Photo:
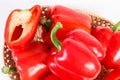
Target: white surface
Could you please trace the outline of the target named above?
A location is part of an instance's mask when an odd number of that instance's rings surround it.
[[[4,41],[3,36],[5,23],[9,13],[13,10],[18,8],[23,9],[29,8],[36,4],[43,5],[54,5],[58,4],[67,6],[68,7],[81,9],[86,11],[94,13],[104,17],[111,21],[115,23],[119,21],[120,19],[120,5],[119,0],[65,0],[67,1],[63,0],[0,0],[0,70],[1,70],[2,65],[3,67],[3,58],[2,54],[3,42]],[[0,71],[0,75],[0,80],[9,80],[9,78]]]

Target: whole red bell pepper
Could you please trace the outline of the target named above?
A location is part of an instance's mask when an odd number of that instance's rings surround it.
[[[29,47],[28,47],[24,50],[23,51],[15,52],[12,53],[14,61],[15,61],[17,70],[19,72],[20,76],[20,80],[43,80],[44,76],[45,76],[49,73],[50,73],[49,69],[47,65],[47,59],[49,55],[49,50],[45,44],[41,42],[33,42],[29,44]]]
[[[15,51],[19,51],[25,49],[32,40],[34,38],[38,25],[41,15],[42,11],[42,8],[38,5],[33,6],[32,8],[24,10],[18,9],[12,11],[8,17],[8,18],[6,22],[5,32],[4,36],[6,44],[10,47],[9,48]]]
[[[99,40],[106,52],[106,50],[109,44],[110,39],[113,33],[112,29],[109,27],[96,26],[96,27],[92,29],[91,33],[95,38]]]
[[[112,36],[110,40],[110,42],[106,52],[106,56],[104,60],[103,59],[103,64],[104,64],[106,68],[115,68],[120,67],[120,31],[116,32],[112,35]]]
[[[104,80],[120,80],[120,70],[118,69],[116,69],[114,70],[107,75]]]
[[[88,49],[92,51],[93,53],[93,55],[94,53],[100,62],[104,59],[106,54],[104,49],[101,43],[95,38],[89,34],[88,35],[85,31],[77,29],[72,31],[68,34],[67,35],[66,37],[72,39],[77,40],[75,41],[79,41],[83,43],[85,44],[83,45],[86,45]],[[82,36],[83,36],[83,37],[82,38]]]
[[[114,31],[114,32],[111,38],[110,37],[110,41],[109,44],[107,48],[105,60],[104,58],[103,62],[104,66],[107,68],[114,68],[112,69],[116,68],[120,68],[120,30],[119,32],[120,26],[120,22],[116,24],[113,29],[117,29],[112,31]]]
[[[62,27],[61,23],[58,22],[53,29],[51,33],[51,39],[54,45],[56,46],[57,50],[53,47],[51,51],[51,57],[49,59],[48,65],[51,71],[56,75],[63,80],[84,80],[95,79],[98,75],[100,73],[101,67],[99,60],[97,58],[91,50],[91,49],[87,47],[90,45],[87,45],[83,42],[79,40],[73,39],[75,38],[71,38],[69,37],[64,39],[62,43],[57,39],[55,34],[58,29]],[[85,37],[83,36],[89,33],[85,32],[84,31],[82,39],[83,38]],[[81,37],[81,35],[80,37],[78,33],[76,36],[78,35],[78,38]],[[78,30],[82,33],[81,31],[83,30]],[[91,42],[93,43],[92,40]],[[86,40],[85,38],[84,40]]]
[[[56,23],[57,22],[61,22],[61,23],[63,26],[63,28],[57,31],[56,36],[57,34],[58,39],[62,41],[65,37],[66,33],[67,33],[72,30],[75,29],[82,29],[90,33],[91,31],[91,26],[92,20],[90,16],[84,13],[77,11],[71,9],[63,6],[57,5],[52,7],[51,8],[51,13],[52,27],[51,25],[50,30],[47,36],[47,40],[46,40],[49,45],[52,45],[51,40],[49,36],[50,36],[51,30],[52,30]]]
[[[46,76],[44,80],[62,80],[55,75],[51,73],[52,74],[48,74],[50,75]]]

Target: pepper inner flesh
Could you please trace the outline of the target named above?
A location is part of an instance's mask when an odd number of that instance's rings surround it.
[[[12,35],[11,42],[16,40],[19,39],[22,34],[23,30],[22,25],[19,25],[18,27],[17,25]]]

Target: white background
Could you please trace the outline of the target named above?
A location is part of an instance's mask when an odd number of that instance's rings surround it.
[[[67,1],[63,0],[0,0],[0,80],[9,80],[9,78],[7,76],[2,73],[1,72],[1,68],[3,65],[3,58],[2,53],[3,55],[2,51],[4,39],[3,37],[4,33],[5,23],[9,13],[13,10],[18,8],[23,9],[29,8],[36,4],[43,5],[54,5],[58,4],[60,5],[64,5],[68,7],[84,10],[88,12],[91,12],[99,15],[106,18],[111,21],[115,23],[119,21],[120,21],[120,4],[119,0],[65,0]]]

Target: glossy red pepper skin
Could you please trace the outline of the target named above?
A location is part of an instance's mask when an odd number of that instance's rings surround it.
[[[24,50],[19,52],[15,52],[11,55],[13,55],[13,58],[16,64],[17,71],[18,71],[20,75],[20,79],[23,80],[43,80],[44,76],[45,76],[50,72],[48,67],[47,64],[47,59],[49,55],[49,50],[44,43],[40,42],[33,42],[28,46],[30,47],[28,47]]]
[[[78,41],[82,42],[85,46],[86,45],[89,50],[93,52],[93,55],[94,53],[100,62],[104,59],[106,54],[104,49],[100,42],[95,38],[89,34],[88,35],[85,31],[77,29],[72,31],[67,35],[67,38],[70,38],[75,40]]]
[[[104,48],[105,50],[105,52],[109,44],[110,39],[113,33],[112,29],[109,27],[96,26],[96,27],[92,29],[91,34],[97,39],[98,39]]]
[[[66,34],[71,31],[75,29],[82,29],[90,33],[91,31],[91,26],[92,20],[90,16],[86,14],[79,12],[63,6],[57,5],[52,7],[51,8],[51,12],[52,26],[50,27],[50,31],[47,36],[47,43],[50,45],[52,45],[51,41],[49,35],[50,37],[50,33],[54,26],[55,26],[56,22],[62,22],[60,23],[64,26],[63,27],[62,29],[57,31],[57,35],[56,33],[58,39],[62,41],[65,37]]]
[[[118,69],[116,69],[111,72],[109,72],[111,73],[107,75],[109,76],[106,76],[104,80],[120,80],[120,70]]]
[[[9,48],[15,51],[19,51],[25,49],[32,40],[34,38],[38,25],[41,15],[42,11],[41,7],[38,5],[36,5],[34,6],[28,10],[25,10],[17,9],[11,12],[6,22],[5,32],[4,36],[6,44],[10,47]]]
[[[80,12],[78,12],[69,8],[63,6],[58,5],[54,6],[54,8],[52,10],[52,14],[51,12],[52,16],[52,21],[55,26],[55,23],[59,21],[59,23],[60,21],[63,26],[63,28],[64,28],[69,31],[70,30],[72,30],[78,28],[82,29],[88,32],[92,31],[91,30],[91,26],[92,20],[90,16],[84,13]]]
[[[98,75],[100,73],[101,67],[100,63],[96,56],[94,54],[87,46],[84,42],[70,38],[65,38],[62,43],[61,48],[61,49],[57,51],[59,51],[58,53],[54,47],[51,51],[51,57],[49,59],[48,65],[50,69],[52,72],[63,80],[84,80],[95,79]],[[90,33],[85,32],[84,34],[88,34]],[[55,40],[55,44],[56,42],[58,40]],[[53,38],[52,41],[54,42]],[[53,33],[52,31],[51,35]],[[80,31],[82,31],[81,29]],[[58,25],[59,27],[59,24]],[[54,29],[53,30],[54,32]]]
[[[106,56],[104,60],[103,61],[104,66],[107,68],[116,68],[120,67],[120,31],[117,31],[116,33],[115,31],[110,40],[110,42],[106,52]]]
[[[52,74],[50,74],[47,76],[46,77],[44,80],[62,80],[55,75],[51,73]]]
[[[101,66],[98,60],[97,61],[97,57],[81,42],[76,41],[71,39],[65,39],[62,44],[62,50],[58,53],[56,53],[56,51],[51,52],[54,54],[55,54],[51,61],[49,59],[49,66],[50,68],[53,72],[54,73],[60,77],[62,77],[63,80],[84,80],[84,78],[87,79],[92,79],[96,78],[99,73],[101,68],[100,66]],[[60,70],[62,69],[63,71]],[[67,73],[69,74],[66,74]]]

